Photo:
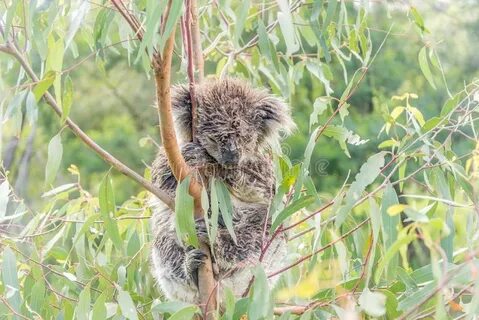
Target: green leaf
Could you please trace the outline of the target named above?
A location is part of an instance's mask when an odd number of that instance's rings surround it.
[[[258,42],[260,53],[265,56],[268,61],[272,61],[276,72],[279,72],[279,63],[278,59],[274,45],[270,40],[265,26],[263,21],[259,19],[258,24],[257,32],[258,36]]]
[[[364,144],[368,142],[368,140],[364,140],[358,135],[344,127],[340,126],[330,125],[322,132],[326,136],[335,139],[339,144],[341,148],[344,152],[349,158],[351,157],[347,147],[347,143],[353,145],[360,145]]]
[[[300,44],[297,39],[294,26],[292,16],[288,9],[287,11],[282,11],[278,12],[277,16],[280,27],[287,49],[286,55],[289,56],[296,52],[300,49]]]
[[[17,274],[16,259],[14,254],[10,247],[6,247],[3,252],[2,263],[2,267],[1,271],[5,296],[11,306],[17,313],[21,313],[20,310],[22,303],[20,293],[20,287]]]
[[[5,218],[7,207],[9,200],[10,189],[8,180],[4,180],[0,185],[0,219],[1,221],[4,216]]]
[[[446,101],[441,111],[440,116],[442,118],[448,116],[450,112],[454,110],[460,102],[460,95],[458,94],[454,96]]]
[[[436,89],[436,88],[431,70],[430,71],[429,63],[427,59],[426,51],[426,47],[423,47],[420,51],[418,57],[420,67],[422,72],[426,79],[433,88]]]
[[[172,314],[170,318],[167,319],[172,320],[194,319],[194,315],[200,311],[197,305],[190,305]]]
[[[210,196],[211,200],[210,204],[211,208],[211,215],[210,222],[211,220],[210,237],[211,245],[213,245],[216,239],[217,232],[218,228],[219,208],[218,203],[218,198],[216,188],[215,186],[216,184],[214,177],[210,182]]]
[[[116,212],[115,200],[111,177],[108,173],[103,179],[100,185],[99,192],[99,198],[100,212],[105,225],[106,233],[109,237],[117,250],[121,251],[122,247],[122,240],[118,228],[116,219],[114,219]]]
[[[10,2],[10,3],[7,7],[6,18],[4,32],[3,30],[2,34],[9,35],[10,33],[13,20],[16,14],[17,9],[20,2],[19,0],[14,0]],[[5,11],[2,10],[2,17]]]
[[[165,301],[167,302],[162,302],[153,306],[151,310],[153,312],[157,312],[161,314],[173,314],[185,308],[195,306],[195,305],[188,303],[180,301]]]
[[[241,37],[244,27],[250,5],[250,1],[248,0],[244,0],[239,7],[239,10],[236,16],[235,28],[234,33],[235,37],[234,37],[236,46],[237,45],[239,45],[239,41]]]
[[[89,320],[90,306],[91,299],[90,292],[90,286],[88,283],[83,289],[79,296],[78,303],[75,309],[75,315],[77,320]]]
[[[38,118],[38,108],[35,96],[33,92],[29,91],[26,98],[26,118],[30,125],[32,125],[36,123]]]
[[[391,184],[387,184],[384,193],[382,197],[381,209],[382,231],[382,238],[384,245],[385,250],[388,251],[397,239],[397,229],[400,223],[400,216],[398,215],[391,216],[388,212],[389,208],[399,203],[395,190]],[[386,277],[389,279],[395,279],[396,268],[398,264],[398,259],[397,255],[391,258],[390,266],[386,271]]]
[[[64,53],[64,47],[63,38],[59,38],[56,42],[51,34],[48,39],[48,52],[46,62],[46,71],[53,71],[59,74],[62,70],[63,61]],[[57,103],[61,107],[62,103],[61,96],[62,92],[61,91],[61,76],[59,75],[54,79],[53,84],[54,88],[55,96]]]
[[[336,217],[336,226],[339,228],[344,221],[346,219],[347,215],[354,206],[357,200],[359,200],[362,194],[365,190],[367,186],[374,182],[381,171],[381,169],[384,165],[385,152],[380,152],[368,158],[367,162],[362,165],[360,169],[360,172],[356,175],[355,180],[351,185],[345,197],[346,199],[346,204],[341,208]]]
[[[223,182],[219,180],[215,180],[215,187],[218,199],[219,206],[220,208],[220,212],[227,229],[236,244],[237,239],[234,232],[233,221],[233,209],[230,194],[227,188]]]
[[[56,72],[51,70],[46,73],[41,81],[37,83],[38,84],[34,87],[33,92],[37,103],[41,98],[42,98],[45,93],[52,85],[56,77]]]
[[[106,302],[107,296],[106,292],[103,292],[97,299],[93,306],[92,313],[92,319],[90,320],[102,320],[107,319],[107,315]]]
[[[293,214],[313,203],[316,199],[316,197],[312,195],[308,195],[308,196],[303,197],[295,201],[280,212],[274,220],[271,227],[271,231],[272,231],[276,230],[278,226],[282,224],[285,220]]]
[[[36,279],[36,282],[33,287],[31,291],[30,302],[29,304],[31,309],[35,311],[39,314],[42,314],[42,312],[45,302],[46,290],[45,285],[45,281],[42,280],[44,279]]]
[[[171,34],[173,30],[176,25],[179,18],[182,14],[183,2],[183,0],[173,0],[170,9],[167,20],[165,25],[164,32],[161,36],[160,41],[160,52],[163,52],[164,46],[165,45],[167,40]]]
[[[376,269],[374,281],[378,283],[385,268],[391,260],[402,247],[407,246],[411,242],[416,239],[416,234],[405,234],[398,238],[391,247],[387,250],[385,254],[380,261]]]
[[[45,185],[50,186],[53,182],[60,166],[63,152],[63,147],[61,141],[61,131],[51,139],[48,146],[48,158],[46,167],[45,172]]]
[[[273,303],[268,284],[267,277],[262,267],[259,264],[256,268],[254,275],[254,283],[251,292],[249,302],[248,319],[273,319]]]
[[[70,23],[65,42],[65,49],[69,47],[70,44],[81,25],[84,20],[90,9],[90,2],[86,1],[81,1],[81,2],[78,8],[74,10],[70,16]]]
[[[424,21],[422,17],[419,13],[415,7],[411,7],[410,10],[411,13],[413,17],[413,19],[415,23],[420,29],[423,32],[428,32],[428,31],[425,26]]]
[[[433,117],[425,122],[425,123],[422,127],[422,132],[425,133],[436,127],[442,120],[440,117]]]
[[[178,184],[176,192],[175,203],[175,216],[176,232],[179,240],[183,242],[188,245],[191,245],[198,248],[199,244],[196,232],[194,216],[194,202],[193,197],[189,194],[190,176],[188,176],[182,181]]]
[[[109,29],[114,17],[115,11],[108,8],[102,8],[96,17],[93,30],[93,36],[96,48],[101,49],[105,47]],[[103,55],[103,52],[100,51],[100,55]]]
[[[166,1],[159,2],[155,0],[147,0],[146,5],[146,19],[145,23],[146,29],[138,51],[138,54],[136,58],[135,63],[137,63],[141,57],[145,48],[150,57],[151,57],[155,43],[158,40],[154,37],[158,34],[159,27],[161,20],[161,16],[168,2]]]
[[[63,95],[62,110],[62,114],[61,121],[63,124],[68,117],[69,116],[73,100],[73,86],[71,78],[68,75],[65,80],[65,87]]]
[[[120,289],[118,289],[118,293],[117,298],[118,302],[122,315],[131,320],[136,320],[138,319],[137,312],[136,308],[131,297],[129,293]]]
[[[310,132],[312,128],[318,121],[318,117],[322,115],[327,108],[330,102],[330,98],[328,97],[320,97],[316,98],[314,103],[313,106],[313,111],[310,116],[310,121],[309,126]]]

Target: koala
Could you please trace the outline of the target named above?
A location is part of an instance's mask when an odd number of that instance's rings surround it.
[[[219,289],[230,287],[236,296],[240,296],[247,288],[252,277],[251,267],[261,262],[266,272],[281,267],[280,261],[285,255],[286,245],[284,237],[277,237],[271,244],[265,254],[260,258],[262,249],[268,239],[271,222],[269,207],[276,188],[271,152],[272,145],[279,145],[282,132],[288,134],[295,128],[288,106],[265,90],[255,89],[243,81],[235,79],[213,80],[196,86],[197,120],[195,124],[195,142],[192,137],[191,99],[187,85],[174,88],[172,106],[176,132],[180,142],[182,154],[189,166],[194,169],[194,176],[206,187],[212,178],[221,180],[228,188],[231,194],[233,210],[233,223],[236,243],[220,218],[218,222],[219,228],[214,244],[211,249],[216,271],[215,278],[220,282]],[[199,303],[197,271],[205,256],[199,249],[187,247],[178,240],[175,230],[174,214],[153,196],[153,233],[155,238],[152,250],[153,273],[167,299]],[[174,197],[177,183],[162,149],[152,165],[152,178],[154,184]],[[196,228],[200,241],[209,242],[205,220],[196,220]]]

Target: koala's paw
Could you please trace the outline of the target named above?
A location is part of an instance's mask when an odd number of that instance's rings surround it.
[[[207,256],[199,249],[193,249],[186,252],[186,254],[184,264],[185,272],[188,278],[198,287],[198,270],[200,266],[204,263],[204,261]]]

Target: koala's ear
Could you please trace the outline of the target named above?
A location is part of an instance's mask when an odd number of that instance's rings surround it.
[[[261,100],[257,105],[255,117],[259,122],[260,129],[262,133],[262,138],[261,140],[267,143],[280,139],[280,132],[289,135],[296,127],[296,126],[292,119],[289,106],[284,102],[278,98],[271,96]]]
[[[178,137],[181,143],[191,141],[192,116],[191,113],[191,100],[188,85],[179,85],[173,87],[172,90],[171,103],[172,101],[172,109],[175,125],[175,129]]]

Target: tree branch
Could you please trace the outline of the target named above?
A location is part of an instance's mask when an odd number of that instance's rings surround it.
[[[186,0],[186,17],[183,17],[181,22],[182,30],[182,35],[184,48],[187,56],[187,71],[189,82],[189,89],[191,104],[191,108],[192,120],[191,127],[192,137],[193,141],[196,141],[196,134],[197,112],[196,113],[197,106],[195,86],[194,67],[195,69],[194,55],[193,50],[194,52],[192,37],[192,26],[191,19],[192,21],[191,4],[192,0]]]
[[[191,35],[193,56],[194,64],[197,71],[197,78],[199,83],[203,82],[204,72],[204,59],[202,50],[201,45],[200,33],[198,17],[198,11],[197,0],[188,0],[189,5],[189,10],[191,17],[191,25],[190,23],[191,31]]]
[[[157,188],[149,181],[131,169],[100,146],[93,140],[74,122],[67,116],[65,123],[77,137],[84,142],[87,146],[89,148],[98,154],[103,160],[123,174],[129,177],[156,196],[169,207],[173,209],[174,207],[174,201],[163,191]],[[13,56],[21,65],[30,78],[35,82],[39,82],[40,80],[35,73],[27,61],[13,44],[0,47],[0,51],[4,52]],[[60,118],[64,114],[54,98],[47,90],[43,97],[47,103]]]
[[[174,128],[174,123],[171,105],[171,99],[170,82],[172,58],[175,41],[176,25],[167,41],[162,55],[154,54],[152,64],[154,70],[156,87],[158,111],[161,137],[170,168],[177,181],[181,181],[193,172],[187,164],[182,155],[179,147]],[[200,298],[204,316],[207,319],[214,319],[214,311],[216,307],[216,289],[211,259],[210,250],[207,244],[201,243],[200,248],[207,256],[204,262],[199,268],[198,273]],[[203,217],[203,212],[201,204],[201,186],[196,179],[192,177],[189,188],[189,192],[193,197],[195,205],[195,217],[199,218]],[[164,22],[166,21],[172,1],[170,1],[166,10]]]

